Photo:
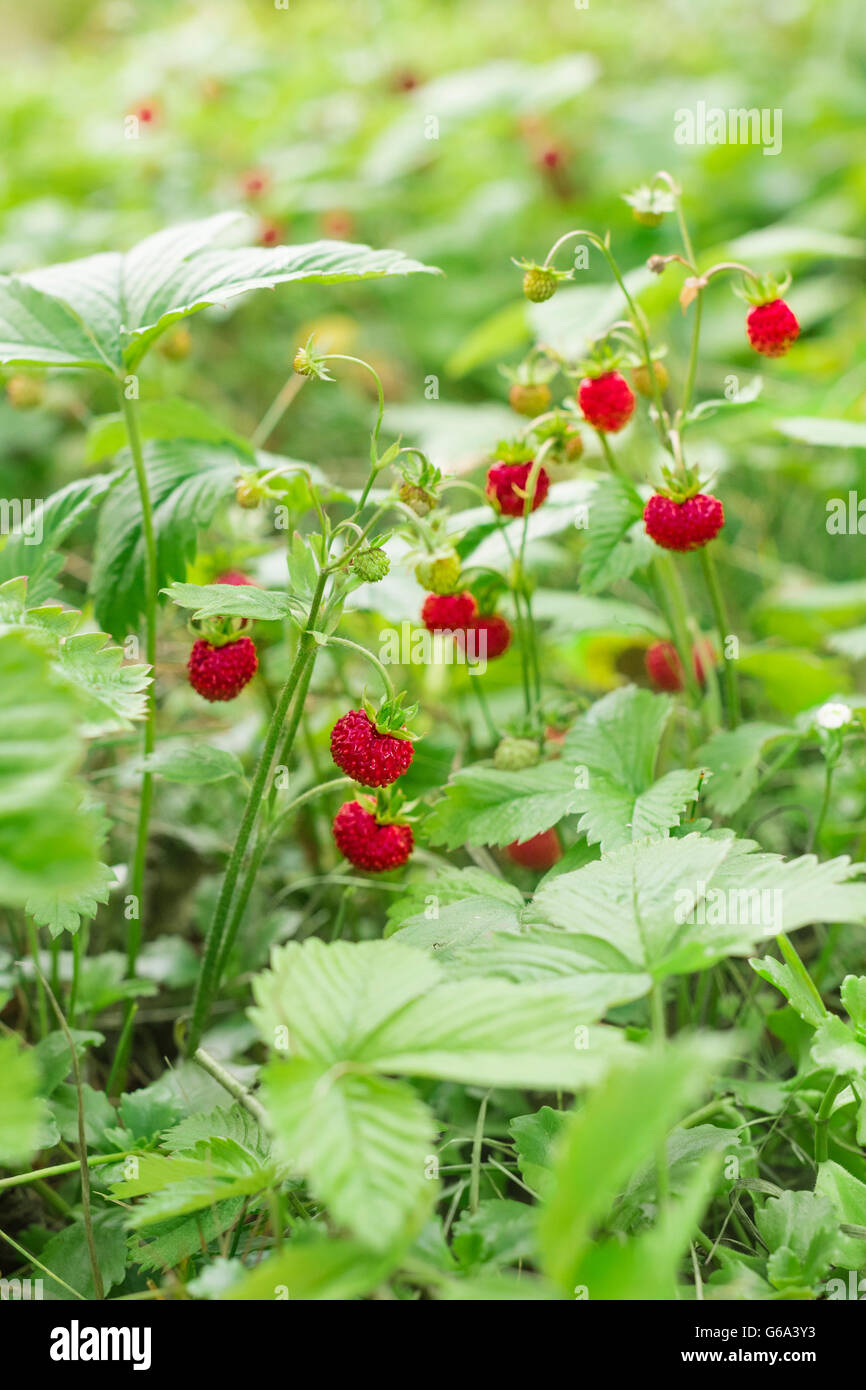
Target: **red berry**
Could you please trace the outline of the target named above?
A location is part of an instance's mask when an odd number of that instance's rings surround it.
[[[682,690],[684,684],[682,663],[674,645],[668,641],[661,641],[651,644],[645,654],[645,668],[650,681],[655,688],[662,691],[674,692]]]
[[[473,620],[477,613],[476,601],[468,590],[454,594],[444,595],[429,594],[425,601],[421,613],[422,621],[430,632],[451,631],[464,628]]]
[[[335,816],[332,829],[336,845],[343,855],[356,867],[374,872],[383,872],[400,866],[407,861],[412,851],[414,841],[411,826],[398,824],[380,824],[372,813],[364,808],[360,802],[353,801],[343,805]]]
[[[760,354],[770,357],[779,357],[785,355],[799,336],[800,326],[797,318],[784,300],[777,299],[767,303],[758,305],[751,309],[745,321],[750,344]]]
[[[585,377],[580,384],[578,394],[578,403],[585,418],[591,426],[604,432],[614,433],[623,428],[632,415],[635,405],[635,397],[624,377],[618,371],[611,371],[596,377]]]
[[[509,623],[500,614],[480,615],[474,618],[466,625],[465,633],[474,632],[474,656],[493,659],[502,655],[510,645],[512,633]]]
[[[525,514],[526,500],[525,493],[533,465],[531,460],[523,463],[514,464],[495,462],[488,471],[485,491],[488,498],[498,511],[508,516],[521,516]],[[543,466],[538,469],[530,510],[534,511],[545,501],[549,487],[549,476]]]
[[[211,702],[233,700],[249,682],[257,670],[258,662],[256,650],[253,641],[248,637],[241,637],[218,648],[204,639],[198,639],[192,649],[187,666],[190,683],[198,693]]]
[[[337,721],[331,733],[330,746],[333,760],[346,774],[365,786],[378,787],[389,785],[406,772],[413,759],[413,746],[410,740],[379,732],[364,710],[351,710]]]
[[[556,828],[551,828],[521,843],[516,841],[508,845],[505,852],[514,863],[536,871],[547,871],[562,858],[562,848]]]
[[[230,569],[220,574],[214,582],[218,584],[223,584],[237,586],[249,585],[254,586],[254,581],[241,571],[233,569]]]
[[[284,241],[284,230],[280,223],[272,219],[264,219],[259,223],[258,244],[265,248],[279,245]]]
[[[684,552],[700,548],[714,538],[723,527],[725,519],[721,502],[711,495],[699,493],[680,502],[659,494],[650,496],[643,513],[646,533],[662,548]]]
[[[264,170],[251,170],[243,175],[242,182],[243,193],[247,196],[253,198],[261,195],[268,189],[270,182],[270,176]]]

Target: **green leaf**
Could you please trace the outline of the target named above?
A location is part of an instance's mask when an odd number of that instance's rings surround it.
[[[226,1298],[237,1300],[345,1301],[361,1297],[385,1281],[399,1260],[399,1251],[386,1255],[374,1253],[357,1241],[329,1239],[322,1231],[310,1229],[293,1236],[280,1252],[265,1260],[225,1293]]]
[[[771,1253],[767,1268],[768,1279],[775,1288],[791,1296],[815,1291],[826,1275],[834,1258],[838,1235],[838,1224],[832,1203],[827,1197],[804,1191],[786,1191],[776,1198],[769,1198],[763,1206],[756,1209],[755,1222],[761,1236]]]
[[[382,1074],[439,1078],[480,1084],[572,1089],[599,1077],[624,1042],[614,1030],[588,1027],[568,990],[479,979],[449,982],[436,962],[396,941],[328,944],[312,939],[275,950],[270,970],[255,978],[253,1020],[265,1041],[288,1060],[275,1060],[265,1072],[265,1095],[278,1151],[301,1173],[337,1219],[368,1245],[379,1250],[422,1223],[434,1191],[424,1167],[433,1142],[433,1119],[409,1086],[382,1079]]]
[[[211,618],[222,615],[269,621],[285,619],[291,609],[291,601],[284,592],[260,589],[252,585],[236,586],[213,584],[203,586],[176,582],[164,590],[172,602],[183,608],[194,609],[193,619]]]
[[[276,1175],[273,1166],[262,1161],[261,1156],[231,1138],[213,1137],[195,1146],[193,1150],[170,1157],[158,1154],[141,1154],[136,1159],[137,1177],[113,1184],[114,1195],[121,1200],[141,1196],[146,1198],[129,1213],[128,1222],[133,1229],[140,1229],[165,1220],[208,1208],[214,1203],[263,1191],[271,1185]]]
[[[38,1255],[45,1267],[88,1300],[95,1299],[91,1262],[83,1221],[77,1220],[50,1239]],[[106,1293],[124,1281],[126,1269],[126,1250],[123,1235],[123,1213],[115,1209],[94,1211],[92,1222],[93,1236],[97,1259]],[[45,1275],[43,1279],[43,1291],[46,1298],[69,1301],[70,1296],[67,1288]]]
[[[554,879],[538,892],[524,917],[571,934],[587,960],[613,971],[644,971],[656,978],[703,969],[726,956],[750,954],[756,942],[803,925],[825,921],[858,922],[866,919],[866,884],[854,878],[862,869],[844,857],[820,863],[811,855],[788,861],[777,855],[753,852],[754,844],[723,833],[712,837],[697,835],[626,846],[579,870]]]
[[[855,1031],[862,1040],[866,1042],[866,994],[866,977],[849,975],[844,978],[840,990],[840,994],[843,1005],[852,1021]]]
[[[144,445],[145,464],[152,504],[157,546],[157,583],[160,588],[185,575],[187,565],[195,558],[197,532],[210,524],[220,504],[233,494],[239,465],[236,452],[224,447],[190,441],[156,441]],[[110,494],[100,513],[91,586],[98,621],[118,638],[134,629],[143,610],[145,559],[140,497],[134,472],[128,468]]]
[[[811,1050],[812,1058],[817,1067],[847,1076],[866,1078],[866,1044],[858,1041],[853,1031],[838,1017],[832,1016],[823,1019],[816,1031]]]
[[[816,417],[797,417],[782,419],[776,422],[776,428],[788,437],[811,445],[850,449],[859,448],[866,448],[866,423],[859,421],[839,419],[828,419]]]
[[[718,1155],[710,1154],[704,1158],[681,1197],[664,1205],[653,1229],[627,1239],[609,1238],[588,1249],[574,1275],[578,1285],[592,1301],[672,1301],[678,1299],[677,1272],[700,1219],[712,1196],[720,1161]]]
[[[431,844],[443,844],[450,850],[465,845],[507,845],[514,841],[524,841],[555,825],[573,809],[576,796],[573,772],[562,760],[552,760],[515,772],[501,772],[491,764],[476,763],[453,774],[438,801],[424,822],[425,836]]]
[[[243,777],[243,767],[236,755],[227,750],[205,744],[186,745],[168,742],[146,760],[146,766],[167,781],[193,785],[204,785],[235,777]]]
[[[513,1137],[519,1170],[526,1184],[541,1196],[545,1195],[553,1184],[553,1154],[555,1145],[568,1119],[566,1112],[543,1106],[535,1114],[516,1117],[509,1122],[509,1131]]]
[[[82,808],[83,790],[73,775],[83,752],[78,730],[78,700],[58,676],[32,633],[14,629],[0,630],[0,903],[22,908],[31,897],[71,896],[91,887],[97,870],[98,821],[95,813]]]
[[[630,534],[642,517],[643,503],[634,486],[627,480],[612,475],[596,484],[589,503],[589,525],[580,568],[581,589],[586,594],[597,594],[619,580],[627,578],[633,571],[651,559],[651,543],[640,530]]]
[[[749,964],[758,975],[780,991],[803,1020],[813,1028],[819,1028],[828,1016],[820,1009],[813,993],[805,985],[800,976],[791,969],[789,965],[771,956],[755,960],[750,960]]]
[[[55,676],[77,695],[82,721],[81,733],[90,737],[132,728],[132,721],[143,718],[146,710],[146,687],[150,682],[149,667],[142,664],[125,665],[122,648],[109,644],[108,634],[97,632],[77,633],[84,616],[76,610],[54,605],[39,607],[26,607],[27,581],[15,578],[0,585],[0,625],[25,627],[52,658]]]
[[[697,1098],[715,1069],[722,1063],[731,1044],[719,1037],[683,1037],[661,1050],[650,1050],[610,1073],[602,1084],[591,1094],[581,1110],[568,1117],[556,1149],[553,1181],[540,1213],[539,1238],[544,1270],[569,1293],[574,1287],[595,1226],[602,1219],[629,1178],[650,1155],[688,1104]]]
[[[212,413],[189,401],[179,398],[170,398],[165,400],[143,401],[138,408],[138,426],[142,440],[193,440],[204,443],[229,446],[237,452],[241,461],[254,462],[255,454],[248,441],[214,418]],[[91,423],[88,433],[86,458],[89,463],[99,463],[128,448],[128,438],[125,419],[120,412],[99,417]]]
[[[386,1250],[410,1224],[416,1229],[432,1201],[436,1186],[425,1173],[425,1160],[434,1147],[434,1128],[430,1112],[407,1084],[353,1071],[339,1072],[314,1061],[298,1058],[269,1065],[264,1074],[264,1097],[273,1129],[276,1151],[296,1173],[304,1175],[313,1194],[327,1205],[335,1221],[349,1229],[371,1249]]]
[[[494,1198],[481,1201],[476,1209],[464,1211],[455,1225],[452,1246],[454,1254],[463,1268],[474,1273],[483,1270],[491,1272],[534,1259],[536,1215],[532,1207],[523,1202],[505,1198]]]
[[[77,479],[58,490],[33,510],[26,528],[19,534],[11,535],[0,553],[0,583],[21,576],[28,578],[27,594],[31,604],[38,605],[55,595],[56,579],[65,561],[57,548],[85,517],[89,515],[117,479],[112,475],[99,475],[91,478]]]
[[[112,366],[95,338],[70,307],[39,288],[24,277],[0,276],[0,363],[11,366],[75,366],[110,371]]]
[[[758,782],[759,765],[767,749],[787,738],[798,740],[796,732],[782,726],[759,722],[743,723],[735,730],[717,731],[698,752],[698,757],[711,774],[706,784],[706,799],[711,809],[724,818],[731,816],[748,800]]]
[[[91,919],[96,916],[99,906],[108,902],[112,886],[118,881],[115,872],[103,863],[97,863],[90,884],[85,888],[71,895],[56,895],[47,897],[36,894],[27,901],[25,909],[39,926],[48,926],[52,938],[57,938],[65,929],[74,935],[80,927],[82,919]]]
[[[866,1232],[866,1185],[842,1166],[830,1160],[819,1163],[815,1189],[816,1194],[828,1200],[832,1206],[839,1222],[860,1227]],[[859,1269],[866,1266],[866,1239],[840,1233],[834,1254],[833,1263],[848,1269]]]
[[[523,896],[516,887],[500,877],[474,866],[462,869],[446,864],[437,866],[435,885],[426,879],[411,883],[397,901],[387,906],[388,925],[386,935],[390,935],[411,919],[415,924],[419,916],[434,926],[441,908],[470,899],[484,899],[501,904],[506,904],[517,911],[523,907]]]
[[[657,836],[678,824],[681,811],[695,798],[701,779],[701,769],[674,770],[654,782],[654,770],[660,738],[673,709],[669,698],[627,685],[602,698],[579,718],[568,733],[562,747],[561,762],[570,766],[576,786],[572,809],[584,812],[578,824],[590,843],[600,842],[603,852],[647,836]]]
[[[28,1162],[38,1147],[46,1106],[40,1096],[40,1071],[33,1051],[20,1048],[16,1037],[0,1037],[0,1167],[17,1167]]]
[[[100,367],[116,372],[135,367],[152,341],[172,323],[212,304],[222,304],[249,291],[295,280],[326,283],[434,270],[393,251],[377,251],[365,246],[329,241],[267,249],[256,247],[214,250],[209,246],[242,218],[240,213],[223,213],[203,220],[171,226],[145,239],[126,254],[105,253],[0,280],[0,361]]]

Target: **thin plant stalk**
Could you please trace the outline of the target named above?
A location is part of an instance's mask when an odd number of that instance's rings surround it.
[[[727,649],[728,620],[715,566],[708,546],[703,546],[700,551],[700,558],[722,649],[727,697],[727,712],[729,728],[736,728],[740,720],[740,705],[738,683],[735,664]]]

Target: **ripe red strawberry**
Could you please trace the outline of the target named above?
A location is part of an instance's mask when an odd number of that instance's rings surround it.
[[[645,653],[645,668],[651,684],[660,691],[676,692],[683,689],[683,666],[675,646],[670,641],[659,641],[652,644]]]
[[[662,548],[683,552],[700,548],[714,538],[723,527],[725,519],[722,503],[711,495],[698,493],[680,502],[660,494],[654,494],[647,502],[643,514],[646,533]]]
[[[378,731],[364,709],[350,711],[338,720],[331,732],[330,745],[333,760],[346,774],[365,786],[380,787],[389,785],[406,772],[413,759],[413,745],[409,739]]]
[[[548,870],[562,858],[561,844],[556,828],[551,828],[521,843],[516,841],[508,845],[505,852],[514,863],[539,872]]]
[[[258,660],[255,646],[251,638],[243,636],[222,646],[215,646],[202,638],[195,642],[190,655],[187,668],[190,683],[198,693],[211,702],[227,701],[235,698],[249,682],[257,670]]]
[[[509,516],[524,516],[526,501],[525,493],[533,464],[530,460],[522,463],[495,462],[489,469],[485,491],[488,498],[497,511]],[[542,465],[537,473],[530,510],[534,511],[544,502],[549,490],[549,476]]]
[[[484,657],[489,660],[501,656],[509,647],[512,636],[511,627],[505,618],[497,614],[479,615],[466,624],[464,631],[467,635],[461,639],[469,645],[469,651],[472,658]],[[473,634],[472,639],[468,637],[469,632]]]
[[[220,574],[214,582],[218,584],[223,584],[237,586],[255,586],[254,581],[241,571],[234,569],[230,569]]]
[[[604,432],[615,433],[624,427],[634,411],[635,397],[624,377],[617,371],[609,371],[599,376],[583,378],[578,389],[578,403],[585,418],[591,426]]]
[[[358,868],[375,872],[382,872],[399,867],[407,861],[412,851],[414,839],[410,825],[378,822],[374,814],[356,800],[343,805],[335,816],[332,828],[336,845],[343,855]]]
[[[660,641],[650,645],[645,654],[645,665],[648,677],[655,688],[663,691],[674,692],[682,690],[684,686],[682,663],[674,645],[668,641]],[[703,638],[692,647],[692,663],[695,676],[701,686],[705,685],[707,668],[715,665],[715,654],[709,639]]]
[[[778,298],[770,302],[757,305],[751,309],[746,320],[747,333],[751,346],[760,354],[769,357],[779,357],[785,355],[799,336],[800,326],[794,313],[783,299]]]
[[[464,628],[473,620],[477,613],[477,604],[472,594],[468,590],[456,594],[442,595],[429,594],[425,601],[421,613],[422,620],[430,632],[451,631]]]

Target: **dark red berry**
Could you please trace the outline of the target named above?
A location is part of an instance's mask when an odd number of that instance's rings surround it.
[[[235,569],[230,569],[220,574],[214,582],[218,584],[223,584],[237,586],[255,586],[253,580],[243,572]]]
[[[799,336],[800,326],[797,318],[784,300],[778,298],[768,303],[755,306],[748,315],[746,321],[747,332],[750,344],[759,353],[768,357],[779,357],[785,355]]]
[[[466,636],[460,639],[468,645],[470,655],[475,659],[482,657],[489,660],[501,656],[509,647],[512,636],[512,630],[506,619],[499,614],[479,615],[471,620],[464,629]]]
[[[488,498],[498,511],[508,516],[524,516],[526,507],[526,490],[533,464],[528,461],[515,464],[496,462],[489,468],[485,491]],[[537,472],[530,509],[534,511],[542,504],[547,496],[549,487],[549,476],[542,465]]]
[[[662,548],[684,552],[700,548],[714,538],[723,527],[725,519],[722,503],[711,495],[699,493],[680,502],[660,494],[652,495],[646,504],[643,515],[646,533]]]
[[[330,744],[333,760],[346,774],[365,786],[378,787],[389,785],[406,772],[413,759],[413,746],[410,740],[379,732],[364,710],[352,710],[339,719],[332,730]]]
[[[465,628],[477,614],[477,604],[469,590],[454,594],[443,595],[429,594],[422,608],[421,617],[424,624],[430,632],[450,631]]]
[[[332,827],[335,843],[343,855],[358,868],[374,872],[382,872],[399,867],[407,861],[412,851],[414,841],[412,829],[409,825],[378,822],[375,816],[357,800],[343,805],[335,816]]]
[[[592,427],[607,433],[614,433],[622,429],[631,417],[635,406],[635,397],[624,377],[618,371],[612,371],[596,377],[586,377],[581,381],[578,392],[578,403],[585,418]]]
[[[539,872],[548,870],[562,858],[561,844],[556,828],[551,828],[523,842],[513,842],[506,847],[506,855],[516,864]]]
[[[645,668],[651,684],[660,691],[676,692],[683,689],[683,670],[682,663],[674,645],[668,641],[660,641],[650,645],[645,654]]]
[[[198,639],[192,649],[187,666],[190,683],[198,693],[211,702],[233,700],[249,682],[257,670],[258,660],[255,645],[249,637],[241,637],[222,646],[215,646],[204,639]]]

